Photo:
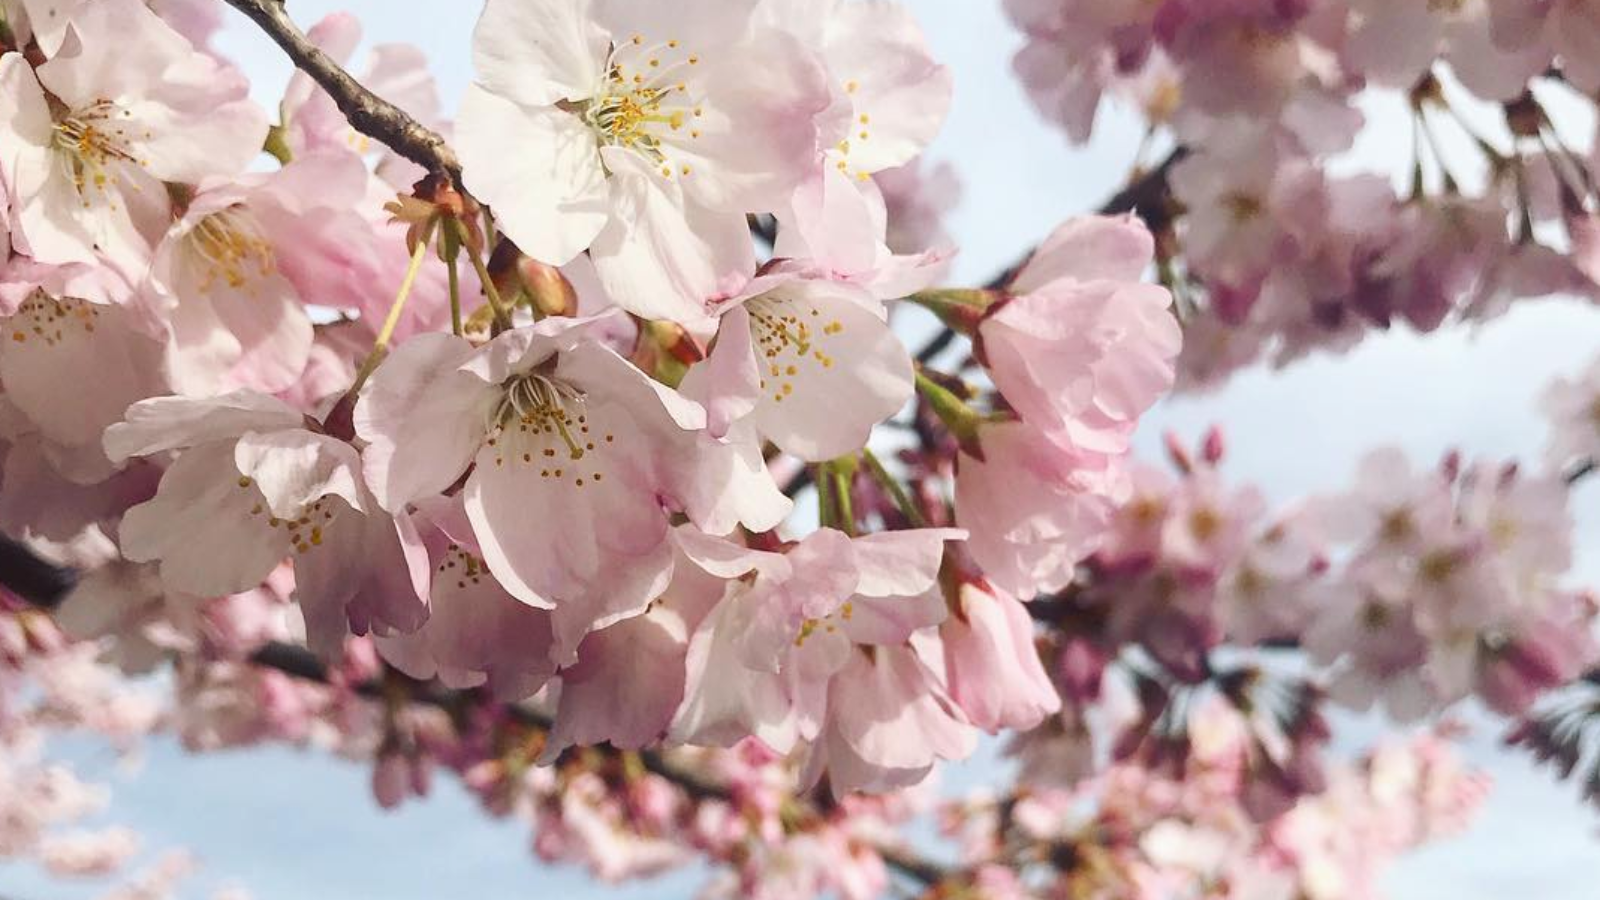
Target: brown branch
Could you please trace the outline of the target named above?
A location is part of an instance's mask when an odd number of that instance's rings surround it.
[[[283,0],[225,0],[228,4],[253,21],[282,49],[299,69],[308,75],[329,94],[355,130],[379,142],[430,172],[449,179],[460,190],[460,161],[441,135],[421,124],[403,110],[368,90],[323,51],[312,44],[289,17]]]

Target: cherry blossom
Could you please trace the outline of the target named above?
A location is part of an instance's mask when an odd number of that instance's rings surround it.
[[[752,23],[754,0],[692,6],[665,13],[634,2],[599,3],[559,0],[532,5],[488,2],[474,39],[478,79],[463,102],[458,131],[472,190],[499,210],[505,231],[535,258],[558,266],[588,248],[608,290],[635,315],[703,324],[705,299],[737,290],[755,269],[743,215],[777,210],[807,173],[820,140],[819,118],[832,99],[821,67],[793,36]],[[500,150],[508,143],[543,150],[509,156]]]
[[[705,365],[691,370],[683,389],[705,396],[712,433],[722,437],[740,420],[780,448],[806,461],[822,462],[863,448],[874,427],[903,408],[914,392],[911,357],[889,326],[887,309],[869,293],[852,285],[810,276],[804,269],[780,267],[754,281],[746,295],[733,298],[723,306],[717,340]],[[852,396],[856,401],[843,413],[836,402],[840,396]]]
[[[238,593],[259,585],[284,558],[295,557],[296,595],[305,616],[308,636],[315,647],[330,653],[338,647],[346,630],[415,631],[426,617],[425,590],[419,590],[414,533],[381,512],[361,480],[359,455],[346,443],[306,430],[302,414],[267,396],[239,393],[201,401],[159,397],[130,407],[127,421],[107,429],[106,448],[113,461],[182,449],[164,475],[154,498],[129,510],[120,529],[123,554],[134,562],[159,561],[161,581],[169,589],[203,597]],[[348,566],[346,556],[366,560],[366,565]]]
[[[1595,150],[1571,113],[1594,106],[1596,8],[1591,1],[1006,0],[1023,45],[1011,63],[1034,107],[1097,159],[1129,134],[1127,171],[1097,215],[1038,209],[1056,222],[976,279],[957,260],[959,160],[924,161],[961,88],[910,7],[890,1],[485,0],[471,44],[476,79],[462,99],[442,97],[419,47],[384,43],[350,76],[362,23],[337,12],[302,33],[284,4],[254,0],[0,0],[0,857],[53,877],[108,879],[109,897],[165,897],[210,876],[190,854],[102,818],[106,795],[56,752],[58,736],[96,737],[121,758],[162,734],[194,753],[287,744],[365,764],[375,807],[393,810],[455,778],[488,816],[517,820],[536,856],[611,883],[703,868],[708,897],[1043,896],[1297,898],[1374,897],[1391,858],[1463,827],[1488,785],[1452,755],[1462,710],[1600,800],[1597,601],[1582,581],[1581,501],[1599,454],[1596,369],[1566,373],[1542,397],[1552,432],[1542,461],[1450,449],[1434,462],[1386,445],[1294,496],[1228,451],[1238,431],[1165,436],[1166,464],[1152,458],[1151,412],[1176,389],[1181,421],[1239,373],[1349,350],[1383,328],[1428,333],[1486,322],[1539,297],[1600,298]],[[244,13],[297,67],[286,85],[251,86],[214,39],[226,5]],[[939,785],[940,766],[977,755],[988,779],[971,791]],[[1411,738],[1354,741],[1341,707]],[[907,837],[936,824],[959,857],[926,856]],[[998,196],[976,177],[967,201],[980,216]],[[1384,132],[1411,136],[1409,151],[1371,153]],[[1268,451],[1301,460],[1290,428]],[[985,146],[1038,140],[1009,130]]]
[[[197,50],[137,0],[87,3],[71,19],[70,39],[58,54],[34,70],[21,54],[8,54],[0,64],[0,89],[13,99],[0,122],[9,149],[0,166],[13,196],[18,234],[34,258],[45,263],[95,262],[97,249],[135,278],[149,260],[154,239],[163,229],[168,203],[161,181],[196,184],[206,178],[237,175],[258,151],[267,129],[263,113],[247,99],[244,79]],[[46,102],[46,91],[60,103],[54,109]],[[137,46],[134,55],[111,48]]]

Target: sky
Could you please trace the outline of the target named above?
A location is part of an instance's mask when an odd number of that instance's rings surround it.
[[[461,895],[465,885],[480,900],[542,896],[600,900],[692,896],[705,873],[696,871],[620,889],[596,885],[574,870],[541,868],[531,855],[524,823],[488,821],[450,777],[438,778],[432,796],[386,815],[370,801],[367,769],[314,752],[272,748],[194,758],[158,740],[135,773],[123,773],[95,747],[72,745],[63,749],[116,787],[107,818],[141,830],[152,850],[181,845],[194,851],[205,867],[192,896],[219,883],[238,883],[259,900],[420,900]],[[1282,373],[1247,371],[1217,393],[1169,400],[1153,414],[1140,436],[1141,453],[1156,460],[1167,428],[1193,440],[1214,422],[1226,427],[1229,474],[1281,502],[1347,485],[1362,452],[1384,443],[1403,447],[1417,464],[1430,464],[1451,447],[1474,457],[1538,459],[1546,433],[1534,402],[1549,377],[1580,370],[1600,348],[1600,313],[1572,303],[1530,303],[1485,326],[1420,336],[1402,332],[1374,336],[1346,356],[1317,356]],[[981,283],[1071,214],[1092,210],[1121,183],[1140,137],[1140,126],[1128,116],[1106,115],[1091,145],[1075,149],[1033,113],[1008,67],[1020,38],[1003,19],[998,0],[907,0],[924,25],[937,56],[955,71],[956,95],[949,122],[928,157],[954,162],[965,185],[963,204],[948,223],[962,249],[954,277],[961,283]],[[1470,833],[1401,860],[1384,883],[1393,900],[1498,900],[1506,896],[1594,900],[1594,873],[1600,870],[1600,818],[1576,801],[1576,790],[1498,748],[1495,722],[1466,709],[1473,731],[1465,749],[1496,781],[1496,790]],[[469,42],[475,3],[464,0],[295,0],[288,7],[303,27],[334,10],[352,11],[366,24],[369,43],[410,41],[427,51],[451,109],[471,77]],[[218,46],[244,66],[262,103],[273,106],[290,71],[286,60],[243,19],[232,15]],[[1369,111],[1375,123],[1346,165],[1371,168],[1405,156],[1409,135],[1396,109],[1378,102]],[[1600,586],[1600,489],[1591,483],[1574,497],[1580,524],[1576,578]],[[49,882],[26,868],[0,865],[0,899],[77,900],[94,892]],[[1004,771],[991,744],[974,760],[944,773],[952,791],[994,780]],[[1377,722],[1341,715],[1341,750],[1349,754],[1381,731]]]

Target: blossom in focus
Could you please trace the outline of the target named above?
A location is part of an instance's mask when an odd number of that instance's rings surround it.
[[[351,445],[306,429],[302,414],[270,397],[240,392],[202,401],[167,396],[141,402],[129,409],[127,420],[106,430],[106,451],[114,462],[182,450],[163,475],[156,497],[127,511],[119,532],[123,555],[134,562],[159,562],[161,581],[171,590],[206,598],[234,594],[256,587],[287,557],[295,560],[295,589],[312,647],[327,654],[336,651],[347,633],[415,631],[426,618],[425,560],[413,530],[382,511],[362,481],[359,455]]]
[[[1045,672],[1034,644],[1034,626],[1025,605],[1001,591],[974,583],[960,584],[954,607],[939,631],[944,653],[943,661],[950,698],[974,726],[994,734],[1002,729],[1029,730],[1060,709],[1061,700]]]
[[[545,263],[561,266],[588,248],[606,288],[631,314],[693,326],[706,324],[705,300],[739,290],[756,266],[744,216],[779,209],[815,164],[822,116],[833,99],[823,69],[794,36],[752,23],[756,0],[703,0],[666,7],[634,0],[490,0],[473,39],[477,80],[467,91],[457,126],[468,189],[495,209],[504,232],[525,252]]]
[[[979,428],[983,456],[961,455],[954,484],[957,522],[970,533],[966,549],[991,583],[1023,600],[1063,588],[1074,579],[1077,565],[1100,545],[1119,497],[1126,491],[1127,476],[1115,458],[1063,446],[1026,422],[1003,422]]]
[[[349,208],[357,204],[366,181],[357,161],[335,155],[310,156],[269,175],[249,176],[199,192],[156,250],[148,287],[150,298],[168,330],[167,358],[174,389],[182,395],[205,396],[242,388],[274,394],[297,382],[308,364],[314,337],[308,305],[324,298],[350,263],[346,251],[370,245],[371,225]]]
[[[875,174],[913,162],[938,133],[949,110],[953,88],[950,70],[936,62],[914,17],[902,5],[886,2],[764,0],[757,19],[795,35],[826,66],[833,100],[822,122],[820,160],[779,215],[775,256],[807,260],[831,273],[869,286],[882,298],[905,296],[933,283],[943,273],[944,255],[922,246],[902,256],[887,245],[888,213]]]
[[[852,539],[833,529],[821,529],[782,553],[751,550],[713,539],[681,533],[683,550],[708,572],[730,579],[753,575],[719,602],[690,639],[687,695],[670,729],[673,740],[727,746],[750,734],[780,752],[818,740],[836,708],[831,699],[850,682],[841,672],[875,648],[888,652],[867,665],[886,693],[857,692],[848,708],[855,719],[840,736],[851,747],[816,750],[843,762],[856,777],[879,768],[921,770],[912,781],[921,780],[925,765],[896,763],[897,755],[920,738],[912,732],[868,738],[862,731],[909,699],[901,694],[923,679],[926,665],[899,649],[915,632],[939,624],[946,612],[936,583],[945,541],[959,538],[962,532],[936,529],[881,533]],[[926,708],[928,726],[943,735],[942,717],[958,715],[937,690],[931,700],[943,713]],[[936,676],[927,675],[930,692],[937,685]],[[850,788],[835,781],[838,791]]]
[[[1077,219],[1058,228],[1026,263],[1007,290],[1013,295],[992,306],[979,327],[980,351],[1003,398],[1025,422],[1074,446],[1112,454],[1124,450],[1136,421],[1172,386],[1175,361],[1183,335],[1170,311],[1171,297],[1165,288],[1140,282],[1153,257],[1153,242],[1146,228],[1132,219],[1093,218]]]
[[[470,470],[461,495],[487,567],[512,595],[529,605],[554,611],[561,656],[570,656],[584,633],[639,613],[666,587],[674,564],[667,526],[672,511],[685,511],[692,521],[733,525],[742,519],[758,531],[773,527],[788,510],[785,498],[756,495],[759,507],[731,490],[719,467],[723,451],[703,444],[704,409],[651,379],[589,335],[605,321],[554,318],[503,334],[481,349],[451,335],[420,335],[398,348],[372,378],[355,411],[356,430],[370,445],[364,453],[365,471],[380,504],[393,511],[448,489]]]
[[[885,306],[862,289],[849,284],[809,276],[802,268],[780,267],[754,280],[747,294],[732,298],[722,308],[717,340],[706,362],[691,370],[682,389],[691,395],[705,397],[711,434],[722,438],[738,422],[745,421],[762,437],[803,460],[822,463],[863,448],[874,427],[903,408],[914,392],[911,356],[890,327]]]
[[[110,475],[110,466],[99,446],[104,429],[122,419],[124,411],[134,402],[166,391],[161,369],[162,350],[151,325],[139,310],[106,300],[129,293],[126,284],[103,268],[75,264],[58,267],[19,261],[10,264],[0,286],[0,332],[5,342],[0,357],[0,383],[8,400],[34,425],[51,450],[58,467],[82,481],[92,483]],[[62,387],[93,377],[94,389],[66,391]]]
[[[97,262],[97,250],[135,279],[149,262],[153,244],[165,227],[169,199],[162,182],[196,185],[208,177],[238,175],[259,151],[268,128],[263,112],[247,98],[247,85],[240,75],[201,52],[137,0],[98,0],[75,13],[61,51],[34,70],[22,53],[10,53],[0,60],[0,94],[10,99],[0,110],[0,173],[9,185],[18,233],[12,237],[36,259],[46,263]]]

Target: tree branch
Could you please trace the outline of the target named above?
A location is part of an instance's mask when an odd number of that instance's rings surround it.
[[[367,89],[324,52],[312,44],[289,17],[283,0],[225,0],[229,5],[256,23],[288,56],[299,69],[308,75],[329,94],[355,130],[376,140],[432,173],[447,178],[460,190],[460,162],[442,136],[418,122],[406,112]]]

